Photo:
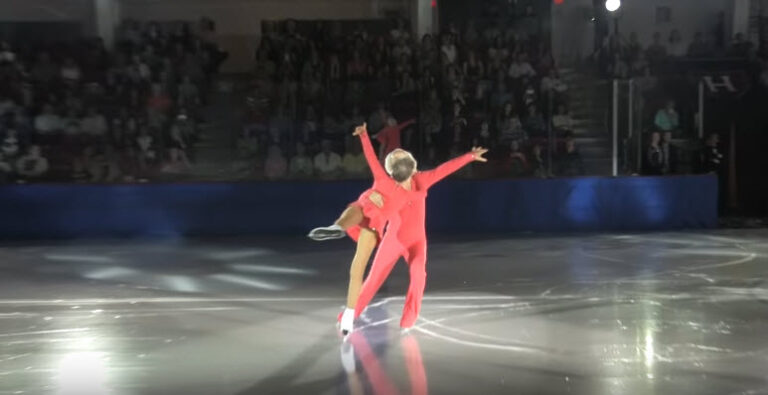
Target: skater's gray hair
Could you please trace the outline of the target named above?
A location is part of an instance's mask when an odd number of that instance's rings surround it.
[[[400,182],[404,181],[415,173],[417,168],[417,162],[410,152],[400,149],[396,149],[387,155],[385,159],[385,169],[389,175],[393,177],[396,181]]]

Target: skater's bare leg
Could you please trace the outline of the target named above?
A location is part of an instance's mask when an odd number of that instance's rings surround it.
[[[357,244],[356,251],[351,264],[347,300],[347,308],[354,309],[362,286],[364,273],[373,251],[377,243],[377,234],[371,230],[367,229],[362,229]]]
[[[377,233],[371,230],[363,228],[361,231],[358,239],[356,251],[351,264],[347,298],[347,306],[341,317],[340,327],[344,336],[352,331],[353,327],[355,308],[362,286],[365,269],[377,243]]]

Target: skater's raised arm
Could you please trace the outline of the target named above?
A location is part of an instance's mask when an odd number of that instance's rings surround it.
[[[421,180],[427,188],[447,177],[473,161],[486,162],[488,160],[482,156],[489,151],[487,149],[479,147],[475,147],[469,152],[463,155],[448,161],[442,164],[433,170],[427,171],[420,173]]]
[[[389,176],[379,161],[370,140],[367,130],[367,126],[364,122],[364,124],[355,128],[354,136],[359,136],[361,141],[363,152],[366,160],[372,172],[375,179],[378,179],[382,177],[389,177]]]

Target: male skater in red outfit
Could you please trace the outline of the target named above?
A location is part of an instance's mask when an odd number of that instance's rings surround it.
[[[388,276],[398,259],[403,256],[409,266],[410,282],[400,326],[406,330],[411,328],[418,317],[425,285],[426,276],[427,242],[425,228],[426,200],[428,191],[434,184],[465,166],[474,161],[487,162],[483,156],[489,150],[477,147],[470,152],[447,162],[430,171],[417,172],[411,177],[409,200],[400,211],[400,223],[398,228],[386,231],[376,254],[369,274],[364,283],[355,307],[355,317],[358,317],[371,300]]]

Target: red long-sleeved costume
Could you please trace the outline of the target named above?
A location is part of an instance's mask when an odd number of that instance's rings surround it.
[[[403,256],[409,266],[410,282],[400,326],[404,328],[411,328],[416,320],[420,310],[426,279],[427,242],[425,228],[426,199],[429,188],[439,181],[473,161],[475,157],[471,152],[444,163],[434,170],[415,173],[413,178],[411,192],[407,195],[409,199],[399,212],[400,223],[398,228],[390,227],[384,235],[373,262],[370,272],[363,285],[355,310],[355,317],[358,317],[374,296],[390,273],[399,258]]]
[[[364,155],[374,177],[373,187],[363,192],[357,200],[351,204],[360,207],[364,216],[363,222],[347,229],[347,235],[357,242],[361,228],[367,228],[377,232],[380,240],[382,240],[385,225],[390,221],[389,228],[393,229],[398,228],[399,220],[399,212],[408,199],[409,192],[403,188],[388,174],[379,161],[371,143],[367,132],[363,132],[360,137]],[[379,193],[383,199],[384,205],[380,208],[370,201],[369,197],[374,191]]]

